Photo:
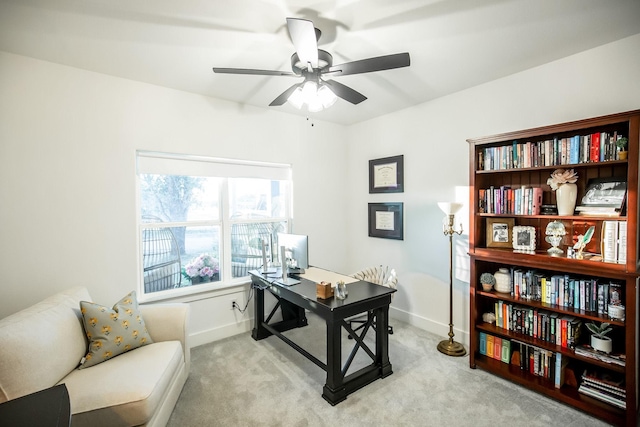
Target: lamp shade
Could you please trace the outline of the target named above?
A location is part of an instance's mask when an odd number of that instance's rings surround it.
[[[454,215],[461,209],[463,205],[461,203],[445,202],[438,202],[438,207],[447,215]]]

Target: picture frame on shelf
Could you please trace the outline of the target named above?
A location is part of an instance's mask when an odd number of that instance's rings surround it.
[[[400,240],[403,240],[403,203],[368,203],[368,233],[369,237],[375,237]]]
[[[404,155],[388,157],[373,160],[369,160],[369,193],[400,193],[404,192]]]
[[[486,246],[489,248],[512,248],[512,231],[515,224],[514,218],[486,218]]]
[[[610,178],[595,178],[589,179],[586,192],[580,203],[584,206],[611,207],[621,209],[625,199],[627,188],[627,181],[623,178],[619,178],[614,177]]]
[[[625,207],[627,188],[627,183],[624,178],[616,177],[609,177],[607,178],[595,178],[589,179],[585,193],[581,200],[581,204],[575,208],[580,215],[620,216]]]
[[[533,252],[536,248],[536,228],[532,226],[514,226],[512,232],[512,245],[514,250],[519,251]]]

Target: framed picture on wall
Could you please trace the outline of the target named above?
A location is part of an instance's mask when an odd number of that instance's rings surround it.
[[[369,161],[369,193],[392,193],[404,191],[403,164],[403,155],[382,158]]]
[[[512,248],[512,232],[514,225],[514,218],[486,218],[486,247],[495,247]]]
[[[368,228],[370,237],[375,237],[392,239],[403,240],[403,203],[368,203]]]

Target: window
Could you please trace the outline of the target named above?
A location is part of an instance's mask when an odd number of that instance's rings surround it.
[[[287,232],[291,214],[291,168],[287,165],[259,163],[140,151],[137,155],[137,169],[139,192],[139,232],[141,267],[142,295],[167,296],[211,289],[240,282],[247,276],[249,271],[262,266],[262,248],[264,244],[270,253],[277,232]]]

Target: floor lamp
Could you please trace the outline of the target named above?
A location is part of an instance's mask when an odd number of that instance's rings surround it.
[[[463,345],[454,341],[453,322],[453,242],[453,234],[461,234],[463,230],[461,223],[458,230],[455,229],[454,222],[456,212],[463,206],[459,203],[439,202],[438,206],[447,216],[447,222],[443,224],[443,231],[444,235],[449,237],[449,300],[450,304],[449,311],[449,339],[441,341],[437,347],[438,351],[449,356],[464,356],[466,352]]]

